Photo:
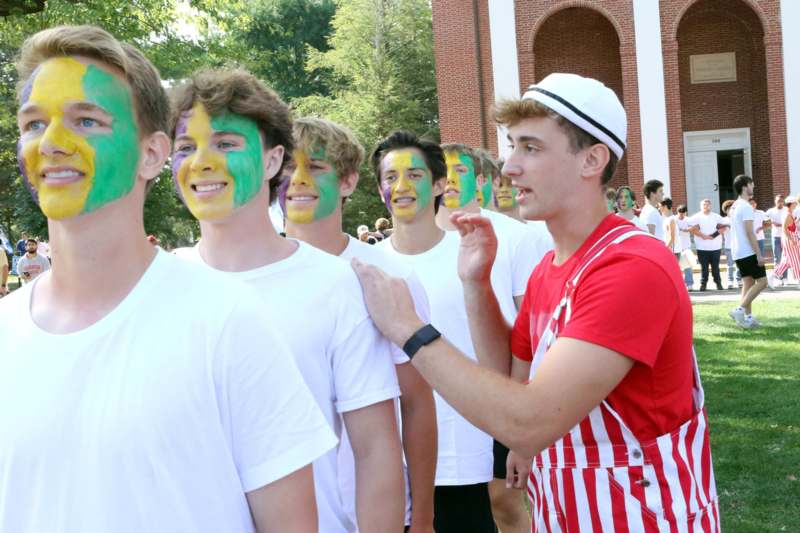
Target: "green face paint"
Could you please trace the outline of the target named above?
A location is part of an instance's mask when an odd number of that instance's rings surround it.
[[[95,150],[95,173],[92,187],[89,191],[83,211],[87,213],[125,196],[132,190],[135,180],[139,156],[138,131],[134,115],[132,99],[129,89],[111,74],[93,65],[88,65],[82,81],[82,88],[88,100],[96,103],[112,116],[111,135],[87,135],[87,141]]]
[[[263,184],[263,156],[261,139],[257,123],[251,118],[231,113],[225,113],[211,118],[211,127],[216,131],[224,131],[240,135],[245,139],[244,150],[230,151],[225,154],[229,173],[234,179],[234,191],[233,198],[234,208],[244,205],[254,198],[259,192]]]
[[[472,159],[469,155],[453,151],[449,151],[445,153],[445,159],[447,167],[447,177],[444,200],[445,206],[450,209],[455,209],[463,207],[471,202],[477,196],[477,187],[475,170]],[[458,191],[457,197],[453,191]]]
[[[338,174],[333,164],[328,161],[325,150],[320,148],[311,153],[311,158],[321,160],[329,163],[332,169],[331,171],[317,174],[314,177],[319,196],[318,202],[314,212],[314,220],[320,220],[326,218],[332,214],[335,210],[340,201],[339,188],[339,179]]]
[[[488,175],[486,178],[486,183],[481,187],[479,196],[480,198],[481,208],[487,208],[492,198],[492,176]]]

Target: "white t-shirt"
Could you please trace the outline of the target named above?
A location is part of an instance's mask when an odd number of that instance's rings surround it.
[[[678,233],[678,226],[677,224],[678,220],[677,215],[671,215],[673,216],[665,217],[662,216],[664,233],[664,242],[668,245],[670,227],[674,221],[675,225],[675,234],[673,239],[672,252],[675,253],[680,253],[683,249],[681,244],[680,237]]]
[[[685,216],[681,219],[678,215],[675,219],[677,226],[680,244],[681,251],[691,248],[691,234],[689,230],[691,226],[689,217]]]
[[[745,229],[745,221],[754,221],[754,211],[749,202],[739,198],[734,203],[729,210],[729,214],[732,223],[731,234],[731,249],[734,260],[745,258],[756,254],[751,245]]]
[[[310,463],[337,444],[274,325],[265,318],[265,308],[245,287],[160,251],[137,284],[116,308],[91,326],[71,334],[51,334],[39,328],[30,317],[30,301],[35,282],[0,301],[0,332],[5,344],[0,359],[0,517],[0,531],[22,533],[53,531],[96,533],[254,532],[245,493],[263,487]]]
[[[26,254],[21,256],[17,264],[17,272],[24,285],[27,284],[43,273],[50,269],[50,263],[47,258],[37,253],[34,257],[30,257]],[[28,277],[24,276],[27,272]]]
[[[511,267],[511,285],[510,289],[513,296],[524,296],[531,273],[541,260],[544,255],[554,247],[552,238],[544,223],[533,225],[523,223],[501,213],[481,208],[480,213],[491,221],[498,240],[498,257],[505,256]],[[510,320],[512,325],[516,315],[516,307],[512,313],[505,317],[514,316]],[[497,285],[495,291],[501,290],[501,286]],[[499,276],[496,282],[500,282]]]
[[[663,241],[664,239],[663,222],[663,218],[659,210],[648,203],[645,204],[641,211],[639,218],[645,225],[645,230],[649,231],[648,225],[655,225],[655,231],[654,235]]]
[[[788,208],[784,207],[780,209],[773,207],[766,211],[766,215],[772,221],[772,228],[771,233],[773,238],[782,239],[783,229],[782,226],[787,214]]]
[[[401,260],[377,247],[348,236],[348,245],[339,257],[349,262],[352,258],[357,258],[364,263],[376,266],[391,276],[403,279],[408,287],[415,305],[415,310],[422,321],[426,323],[430,322],[430,310],[427,296],[421,283],[411,267]],[[345,501],[354,504],[347,510],[354,522],[356,518],[355,499],[355,468],[351,446],[346,433],[343,433],[339,456],[339,467],[340,471],[339,484]],[[406,525],[410,525],[412,505],[409,480],[406,467],[405,470],[406,506],[405,521]],[[396,365],[407,364],[410,360],[401,347],[392,344],[393,361]],[[398,418],[398,427],[402,429],[402,419],[400,418],[399,405],[395,405]]]
[[[462,285],[457,273],[457,262],[460,239],[457,231],[447,231],[440,242],[426,252],[410,255],[397,253],[389,238],[375,245],[390,254],[401,259],[412,267],[426,291],[430,305],[431,323],[455,346],[472,360],[477,360],[470,335]],[[486,482],[493,478],[493,446],[491,437],[467,421],[438,394],[434,392],[437,416],[438,440],[438,455],[435,485],[467,485]],[[515,309],[512,295],[507,290],[501,294],[507,295],[504,299],[495,287],[501,309],[510,307]],[[494,268],[491,282],[494,288]]]
[[[398,397],[400,393],[391,356],[391,344],[375,327],[366,309],[360,284],[353,270],[346,261],[299,241],[291,241],[299,243],[297,250],[286,259],[253,270],[224,273],[249,285],[268,305],[267,320],[283,333],[301,372],[335,434],[341,439],[343,432],[342,414]],[[351,532],[357,529],[347,510],[349,506],[355,509],[355,502],[346,502],[339,488],[338,450],[332,450],[314,462],[314,475],[320,530],[324,532]],[[197,244],[185,257],[204,264]]]
[[[707,236],[719,231],[716,225],[725,223],[722,216],[714,212],[710,212],[706,215],[701,211],[691,216],[688,223],[693,226],[699,226],[699,230]],[[697,250],[713,251],[722,249],[722,236],[720,235],[711,240],[706,240],[696,236],[695,239],[695,246]]]
[[[628,219],[621,215],[622,214],[617,213],[617,216],[619,216],[625,220],[633,224],[640,229],[644,231],[649,232],[649,231],[646,224],[638,217],[635,216],[634,215],[632,219]]]
[[[763,229],[764,221],[768,218],[765,212],[761,210],[756,209],[754,212],[754,219],[753,226],[756,236],[757,240],[765,240],[764,227]]]

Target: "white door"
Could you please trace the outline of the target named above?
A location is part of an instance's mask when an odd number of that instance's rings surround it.
[[[716,151],[689,152],[686,159],[687,193],[687,207],[690,215],[699,211],[700,201],[706,198],[710,199],[712,203],[712,210],[719,213],[718,172]]]

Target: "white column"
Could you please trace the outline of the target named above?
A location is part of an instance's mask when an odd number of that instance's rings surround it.
[[[659,6],[656,0],[637,0],[633,2],[638,86],[644,180],[657,179],[663,182],[665,196],[670,196],[670,176],[666,108],[664,74]],[[684,174],[676,169],[677,176]]]
[[[520,86],[516,38],[515,13],[514,0],[489,0],[488,5],[494,92],[494,102],[504,99],[520,99]],[[504,158],[509,152],[505,129],[498,126],[498,153]]]
[[[800,32],[797,28],[800,24],[800,3],[796,0],[781,0],[780,6],[781,16],[781,31],[782,35],[786,118],[787,128],[788,161],[790,185],[790,191],[775,191],[788,194],[800,194],[800,54]]]

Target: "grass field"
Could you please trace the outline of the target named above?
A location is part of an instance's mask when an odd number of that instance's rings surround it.
[[[695,304],[695,344],[706,394],[717,485],[720,496],[723,531],[746,532],[800,531],[800,300],[756,301],[754,312],[765,327],[755,330],[741,330],[727,315],[732,303]]]

